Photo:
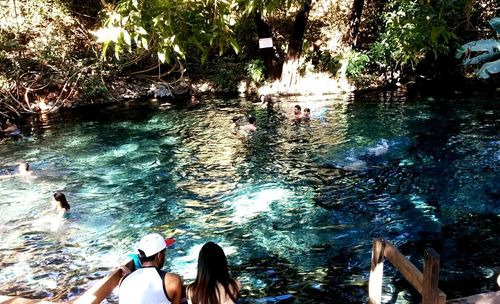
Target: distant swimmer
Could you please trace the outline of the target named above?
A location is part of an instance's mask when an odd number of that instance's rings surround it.
[[[7,119],[3,128],[0,127],[0,131],[1,131],[7,135],[13,137],[19,136],[21,135],[21,131],[18,129],[17,125],[9,121],[11,120]]]
[[[389,149],[389,145],[386,139],[382,139],[381,143],[372,148],[368,148],[366,152],[356,157],[353,162],[352,162],[341,167],[345,170],[352,171],[363,171],[367,169],[369,164],[377,163],[383,161],[383,159],[381,156],[387,153]]]
[[[379,156],[387,153],[389,149],[389,146],[387,140],[383,139],[381,144],[378,144],[377,146],[373,148],[369,148],[368,150],[371,154],[375,156]]]
[[[311,113],[309,108],[305,108],[304,110],[303,117],[301,117],[305,120],[310,120],[311,116]]]
[[[254,116],[250,115],[248,119],[249,124],[242,126],[241,129],[242,130],[246,132],[251,133],[255,132],[257,130],[256,123],[256,119]]]
[[[63,232],[62,228],[65,227],[66,219],[70,218],[69,217],[70,206],[66,199],[65,195],[59,191],[54,193],[51,199],[51,204],[52,208],[44,208],[45,210],[39,214],[39,218],[33,222],[33,225],[40,227],[45,227],[54,232]]]
[[[18,130],[18,127],[8,119],[6,121],[3,130],[0,126],[0,130],[5,133],[7,133],[14,132]]]
[[[21,163],[18,167],[18,174],[20,175],[29,176],[27,175],[32,175],[32,170],[31,172],[29,163],[25,162],[23,163]]]
[[[53,194],[52,202],[52,205],[55,210],[57,214],[62,216],[68,213],[70,209],[70,206],[66,199],[65,195],[61,192],[59,191]]]
[[[20,164],[19,164],[16,169],[11,168],[9,169],[3,170],[4,174],[0,176],[0,178],[7,178],[17,176],[22,176],[26,177],[28,176],[32,176],[33,173],[28,162],[24,162]]]
[[[232,131],[233,133],[237,133],[240,129],[241,125],[241,117],[239,116],[235,116],[231,119],[232,123]]]
[[[275,107],[275,106],[279,106],[280,100],[281,99],[275,98],[271,97],[273,96],[267,95],[261,95],[260,98],[261,103],[261,107],[267,109],[268,111],[272,111]]]
[[[300,120],[302,117],[302,113],[301,106],[299,105],[295,105],[294,110],[294,114],[293,119],[296,120]]]
[[[271,96],[269,95],[262,95],[260,96],[261,106],[263,108],[272,108],[274,103]]]

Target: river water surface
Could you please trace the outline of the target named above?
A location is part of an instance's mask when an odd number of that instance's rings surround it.
[[[0,294],[68,301],[81,294],[134,251],[136,243],[144,233],[156,232],[176,238],[177,242],[168,252],[166,268],[180,274],[188,284],[195,277],[197,253],[206,241],[215,241],[221,245],[228,256],[231,271],[243,284],[242,303],[274,303],[281,299],[294,303],[366,303],[372,239],[380,236],[392,242],[421,269],[424,248],[433,247],[441,256],[440,287],[450,299],[498,289],[495,282],[500,270],[500,129],[499,100],[483,98],[466,100],[432,99],[383,102],[363,99],[283,102],[279,114],[271,113],[243,99],[214,100],[193,109],[177,108],[161,110],[154,104],[94,108],[34,119],[21,128],[25,138],[0,143],[1,169],[6,172],[22,161],[29,161],[36,176],[0,178]],[[419,295],[386,263],[383,296],[384,303],[420,303]],[[70,217],[61,223],[42,213],[50,207],[50,197],[57,189],[65,193],[71,206]],[[231,132],[231,116],[250,114],[257,116],[258,130],[254,136],[246,137]],[[310,108],[313,116],[310,122],[293,123],[288,117],[297,103]]]

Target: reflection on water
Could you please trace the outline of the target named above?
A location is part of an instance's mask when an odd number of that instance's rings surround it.
[[[497,254],[500,247],[498,218],[500,213],[498,164],[500,160],[498,101],[477,100],[459,101],[431,101],[381,103],[365,101],[348,102],[337,100],[302,102],[302,107],[310,107],[313,119],[307,124],[292,124],[285,114],[273,114],[242,100],[216,100],[210,104],[194,110],[177,109],[161,111],[149,106],[126,108],[119,106],[34,120],[24,130],[26,138],[0,144],[1,169],[7,169],[27,160],[35,172],[35,178],[10,177],[0,179],[0,252],[0,290],[5,294],[66,300],[76,297],[120,262],[124,261],[142,235],[153,231],[177,238],[176,245],[168,251],[168,268],[182,275],[187,282],[195,278],[198,249],[209,240],[217,242],[226,250],[234,274],[243,282],[244,303],[267,303],[293,299],[298,303],[366,303],[372,237],[385,237],[394,243],[419,266],[425,246],[432,246],[441,254],[442,262],[441,288],[452,298],[494,288],[495,276],[500,270]],[[389,268],[386,272],[384,302],[418,302],[415,292]],[[55,227],[51,219],[39,215],[49,208],[51,194],[63,190],[71,205],[71,217]],[[249,114],[257,116],[258,133],[248,138],[231,133],[231,116]],[[290,114],[295,103],[284,103],[281,110]]]

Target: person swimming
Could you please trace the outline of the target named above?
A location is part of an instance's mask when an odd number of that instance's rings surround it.
[[[309,108],[305,108],[304,111],[302,118],[305,120],[310,120],[311,118],[311,112]]]
[[[380,145],[379,143],[376,147],[368,149],[369,153],[370,153],[375,156],[379,156],[387,153],[389,149],[389,146],[387,140],[383,139],[382,140]]]
[[[296,120],[300,120],[302,117],[302,110],[300,105],[295,105],[294,110],[294,114],[293,119]]]
[[[249,133],[255,132],[257,130],[256,123],[256,119],[254,116],[250,115],[248,119],[249,124],[245,125],[241,127],[241,130],[245,131]]]
[[[21,131],[18,129],[17,125],[9,121],[11,120],[7,119],[5,123],[5,128],[2,129],[0,126],[0,131],[1,131],[7,135],[12,137],[16,137],[21,135]]]
[[[374,147],[368,148],[366,152],[357,156],[353,161],[341,167],[345,170],[352,171],[363,171],[368,169],[368,164],[378,163],[382,161],[383,159],[382,155],[386,154],[389,150],[389,145],[386,139],[382,139],[380,144],[378,144]]]
[[[32,173],[31,169],[30,171],[30,167],[29,163],[25,162],[19,164],[18,169],[18,174],[21,175],[31,175]]]
[[[39,218],[32,222],[34,226],[49,230],[56,233],[63,232],[65,225],[70,217],[69,215],[70,207],[65,195],[62,192],[58,191],[52,195],[51,200],[51,208],[44,208],[45,210],[39,213],[37,217]]]
[[[233,133],[237,133],[240,129],[241,125],[241,117],[239,116],[235,116],[231,118],[232,124],[232,131]]]
[[[17,176],[31,176],[33,172],[30,170],[30,166],[28,162],[23,162],[18,165],[16,169],[12,168],[7,169],[3,170],[4,174],[0,176],[0,178],[5,178]]]
[[[53,194],[52,201],[52,205],[53,207],[59,215],[64,215],[69,212],[70,208],[70,206],[66,199],[65,195],[62,192],[58,191],[57,192]]]

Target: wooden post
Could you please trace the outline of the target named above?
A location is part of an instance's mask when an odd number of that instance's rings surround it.
[[[381,239],[374,239],[373,242],[372,250],[371,269],[369,279],[369,304],[380,304],[381,302],[382,289],[383,273],[384,251],[385,247],[385,241]]]
[[[440,259],[438,254],[431,248],[426,248],[424,255],[423,281],[422,304],[441,304],[445,303],[446,297],[438,288],[439,275],[440,267]]]

